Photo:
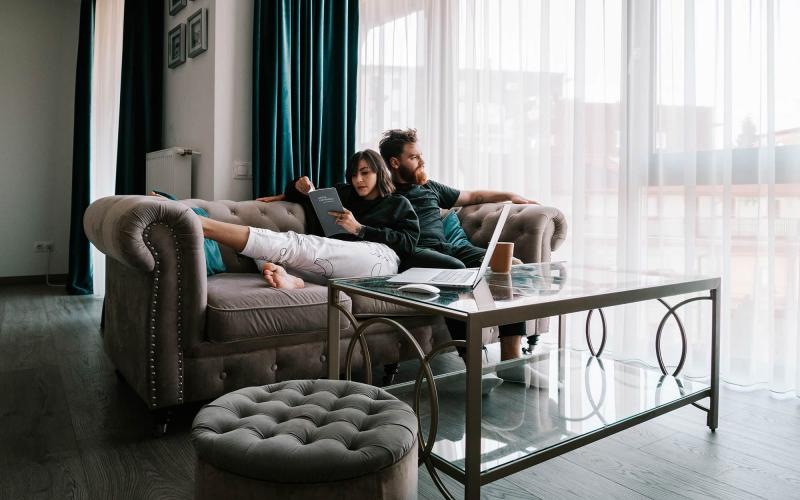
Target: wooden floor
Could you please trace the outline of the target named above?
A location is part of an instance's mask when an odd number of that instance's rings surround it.
[[[113,367],[104,355],[98,331],[101,303],[94,298],[65,296],[62,289],[41,286],[0,286],[0,499],[49,498],[190,498],[192,494],[194,454],[187,434],[197,407],[188,407],[179,412],[166,438],[150,438],[149,415],[136,396],[114,376]],[[484,498],[800,498],[800,400],[774,400],[765,392],[739,392],[723,389],[720,428],[714,435],[706,428],[704,414],[692,407],[684,408],[484,487]],[[441,498],[423,468],[420,472],[420,498]],[[450,489],[460,495],[460,486],[447,478]]]

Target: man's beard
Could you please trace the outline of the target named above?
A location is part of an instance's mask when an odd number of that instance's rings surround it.
[[[418,185],[423,185],[427,183],[428,179],[427,173],[424,168],[418,168],[414,173],[414,183]]]
[[[398,184],[406,184],[423,185],[427,183],[428,177],[424,168],[418,168],[412,171],[405,168],[402,168],[395,171],[396,178],[392,179]]]

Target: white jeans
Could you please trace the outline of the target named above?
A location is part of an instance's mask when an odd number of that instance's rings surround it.
[[[250,227],[248,241],[241,254],[255,259],[262,270],[264,262],[273,262],[284,267],[290,272],[314,283],[323,284],[331,278],[377,276],[397,273],[400,260],[396,253],[384,244],[364,241],[346,241],[297,233],[292,231],[277,232],[266,229]]]

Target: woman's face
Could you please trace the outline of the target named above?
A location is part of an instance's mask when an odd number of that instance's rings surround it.
[[[369,166],[365,160],[360,160],[358,167],[350,180],[358,195],[363,198],[370,200],[377,198],[379,196],[379,192],[377,188],[377,174]]]

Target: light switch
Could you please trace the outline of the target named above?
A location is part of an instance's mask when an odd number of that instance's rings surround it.
[[[233,173],[233,179],[251,179],[252,177],[251,166],[250,162],[238,160],[234,162]]]

